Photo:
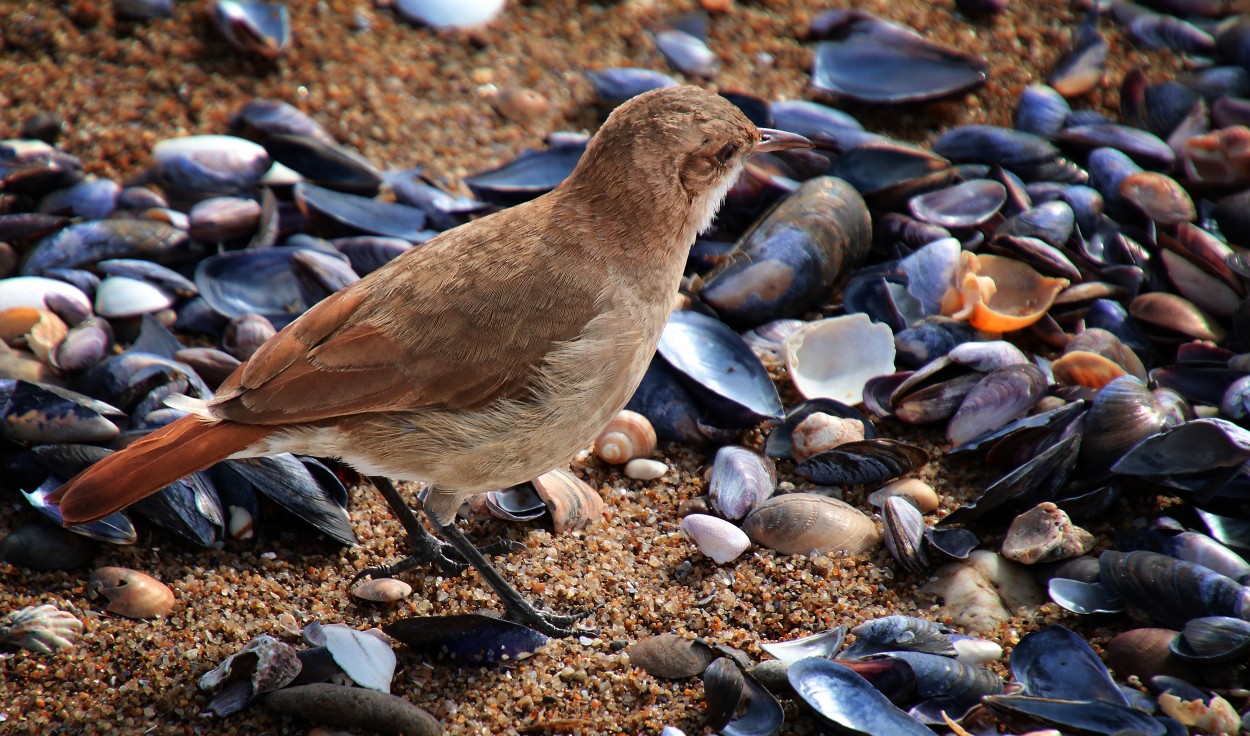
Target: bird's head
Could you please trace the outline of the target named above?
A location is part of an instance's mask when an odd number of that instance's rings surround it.
[[[680,205],[690,240],[709,225],[730,187],[737,179],[747,159],[755,153],[813,145],[802,136],[755,126],[736,106],[723,97],[694,86],[669,86],[650,91],[631,99],[614,110],[590,144],[572,179],[628,196],[643,197],[663,206],[665,213]]]

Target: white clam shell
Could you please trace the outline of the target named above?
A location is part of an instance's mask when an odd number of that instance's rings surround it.
[[[91,309],[91,302],[83,292],[75,286],[59,280],[34,276],[19,276],[0,280],[0,312],[15,307],[27,307],[46,310],[45,298],[50,294],[58,294],[76,303],[83,312],[89,313]]]
[[[695,544],[703,554],[711,558],[719,565],[734,560],[748,549],[751,543],[749,537],[737,526],[723,519],[706,514],[690,514],[683,519],[680,526],[681,533]]]
[[[326,646],[334,660],[353,681],[366,688],[389,693],[396,665],[396,657],[390,645],[379,637],[369,633],[355,630],[343,624],[330,624],[322,627]]]
[[[96,314],[108,318],[131,317],[156,312],[171,306],[173,302],[169,295],[157,287],[147,282],[125,277],[113,276],[104,279],[97,289],[95,303]]]
[[[864,385],[872,378],[894,372],[895,346],[892,330],[886,325],[873,323],[867,315],[861,313],[812,322],[786,339],[784,351],[786,364],[792,381],[805,398],[831,398],[852,405],[861,403]]]

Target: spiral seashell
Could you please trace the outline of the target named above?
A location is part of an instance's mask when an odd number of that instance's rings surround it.
[[[646,416],[630,410],[622,410],[604,429],[594,442],[595,454],[601,459],[611,464],[624,464],[633,459],[649,457],[657,448],[657,438],[655,430]]]
[[[796,462],[801,462],[812,456],[847,443],[864,439],[864,425],[862,421],[843,418],[820,412],[814,412],[796,426],[792,434],[791,455]]]

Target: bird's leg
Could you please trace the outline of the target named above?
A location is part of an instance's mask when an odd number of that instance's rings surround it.
[[[427,514],[438,533],[449,541],[463,559],[479,572],[504,603],[507,618],[530,627],[548,636],[559,638],[587,632],[570,627],[587,614],[561,615],[539,609],[524,598],[494,567],[453,522],[444,526]]]
[[[352,584],[365,577],[393,577],[401,572],[428,564],[435,564],[446,575],[460,575],[468,566],[462,560],[454,559],[451,555],[462,556],[459,548],[435,538],[420,521],[412,509],[400,495],[389,479],[376,476],[369,479],[386,500],[392,511],[406,530],[408,537],[407,541],[411,553],[408,557],[391,564],[366,568],[360,571],[353,580]]]

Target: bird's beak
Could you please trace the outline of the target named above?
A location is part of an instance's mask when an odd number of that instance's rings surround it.
[[[767,128],[759,128],[763,138],[752,147],[752,154],[777,151],[796,148],[813,148],[814,144],[804,136],[784,131]]]

